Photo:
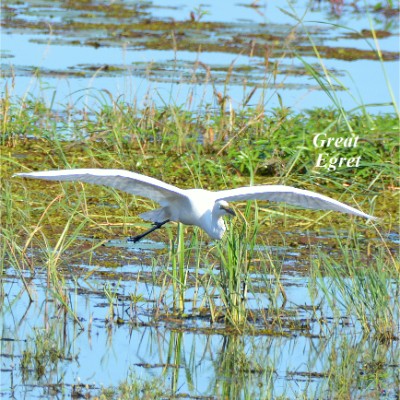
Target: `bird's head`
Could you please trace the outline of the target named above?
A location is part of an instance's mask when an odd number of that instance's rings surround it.
[[[223,200],[218,200],[220,201],[217,201],[214,208],[214,214],[215,212],[216,216],[221,217],[226,215],[235,216],[236,214],[233,209],[229,206],[229,203]]]
[[[224,221],[222,217],[227,215],[234,216],[236,215],[233,209],[229,205],[225,200],[221,200],[216,201],[212,211],[212,221],[210,229],[206,230],[211,237],[215,239],[221,239],[226,231],[226,227]]]

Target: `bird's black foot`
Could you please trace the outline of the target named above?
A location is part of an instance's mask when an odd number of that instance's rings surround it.
[[[134,236],[130,237],[127,239],[129,242],[133,242],[135,243],[141,240],[141,239],[157,229],[161,228],[162,226],[170,221],[168,218],[167,220],[166,220],[162,222],[157,222],[153,223],[153,227],[147,231],[139,235]]]

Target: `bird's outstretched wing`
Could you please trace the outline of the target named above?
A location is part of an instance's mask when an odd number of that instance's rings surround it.
[[[230,190],[226,190],[215,192],[216,198],[220,200],[233,201],[258,200],[266,200],[276,202],[284,202],[292,205],[310,209],[331,210],[351,214],[370,219],[378,219],[375,217],[367,214],[343,203],[323,195],[310,191],[282,185],[267,185],[263,186],[243,187]]]
[[[132,194],[148,198],[157,202],[162,205],[164,201],[181,196],[185,196],[184,190],[147,176],[125,170],[111,169],[72,169],[68,170],[44,171],[39,172],[21,173],[15,174],[14,176],[37,179],[61,181],[77,181],[106,186],[114,188]]]

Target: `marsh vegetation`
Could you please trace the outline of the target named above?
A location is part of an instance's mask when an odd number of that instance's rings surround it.
[[[92,47],[138,46],[177,53],[172,70],[162,62],[125,69],[115,63],[83,67],[70,69],[67,80],[98,76],[139,76],[152,84],[190,85],[184,103],[149,97],[130,100],[100,86],[84,92],[84,101],[61,103],[56,90],[42,88],[41,97],[28,92],[18,96],[18,80],[31,73],[29,68],[21,72],[21,66],[3,68],[10,77],[3,88],[1,103],[1,239],[0,248],[1,396],[20,398],[47,398],[156,399],[163,398],[228,399],[354,398],[395,399],[399,397],[400,268],[398,257],[398,151],[399,121],[396,90],[387,75],[387,100],[376,107],[356,101],[351,108],[344,108],[339,93],[347,89],[324,64],[328,58],[347,53],[338,46],[330,52],[318,29],[311,30],[296,19],[289,30],[277,24],[267,35],[263,23],[245,33],[239,31],[240,23],[217,22],[200,8],[174,22],[158,16],[158,7],[146,2],[69,2],[68,10],[61,4],[49,9],[33,1],[30,11],[12,1],[4,3],[5,28],[16,33],[46,30],[42,17],[50,19],[55,46]],[[152,176],[183,188],[200,187],[212,190],[255,184],[284,184],[317,191],[359,208],[381,219],[373,224],[341,214],[296,209],[279,204],[239,203],[224,240],[213,242],[200,229],[169,224],[137,244],[126,239],[150,227],[136,215],[154,208],[150,201],[104,187],[15,179],[11,175],[22,171],[87,167],[127,169]],[[288,91],[292,74],[285,66],[295,57],[297,75],[305,77],[330,101],[312,109],[288,107],[279,95],[273,107],[267,99],[279,74],[288,78]],[[379,8],[366,5],[372,27],[346,39],[375,40],[392,35],[395,23],[390,16],[394,6],[389,3]],[[235,55],[253,52],[246,68],[235,63],[207,68],[192,57],[189,69],[178,62],[179,51],[207,54],[217,51]],[[399,59],[396,51],[371,46],[366,52],[350,52],[357,60],[372,58],[382,66]],[[360,157],[359,163],[323,169],[316,164],[321,151],[348,159]],[[66,70],[41,67],[34,72],[40,80],[53,79]],[[342,20],[361,18],[357,11],[344,6]],[[317,136],[331,139],[332,148],[314,146]],[[356,146],[334,146],[357,136]],[[234,102],[234,87],[242,87],[240,101]],[[310,90],[309,82],[302,81],[294,90]],[[295,25],[301,27],[299,37],[288,36]],[[341,18],[326,2],[325,13]],[[211,94],[198,90],[201,85],[211,87]],[[278,44],[291,42],[292,53]],[[265,52],[274,42],[274,53]],[[47,37],[34,36],[35,43]]]

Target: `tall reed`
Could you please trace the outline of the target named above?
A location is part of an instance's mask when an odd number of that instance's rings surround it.
[[[172,266],[172,277],[173,299],[173,308],[179,312],[184,312],[184,301],[186,285],[187,275],[187,268],[185,260],[185,255],[186,251],[185,246],[185,237],[183,224],[178,223],[178,233],[176,243],[170,245],[170,258]]]

